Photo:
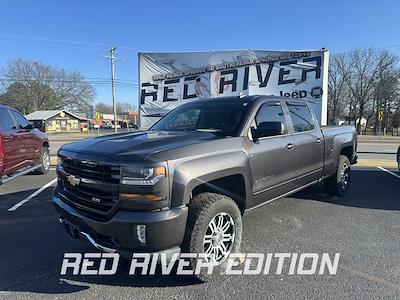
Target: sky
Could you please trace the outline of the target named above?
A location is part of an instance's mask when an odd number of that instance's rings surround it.
[[[267,1],[219,1],[215,0],[189,1],[143,1],[43,0],[1,1],[0,26],[0,69],[8,62],[18,58],[35,61],[41,61],[71,71],[79,70],[90,81],[96,81],[95,87],[96,93],[95,102],[112,103],[110,76],[110,61],[103,57],[111,47],[116,46],[116,56],[121,59],[116,64],[116,78],[121,82],[116,89],[116,101],[127,102],[137,105],[138,92],[137,87],[138,74],[137,57],[138,51],[160,52],[247,49],[284,50],[302,50],[328,48],[331,53],[346,52],[358,48],[385,48],[396,53],[400,52],[400,25],[399,21],[400,1],[392,0],[386,1],[358,0],[312,1]]]

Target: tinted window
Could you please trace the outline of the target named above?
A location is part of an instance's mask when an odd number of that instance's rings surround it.
[[[260,123],[265,122],[278,122],[282,124],[283,132],[286,133],[286,124],[283,112],[280,104],[278,103],[267,103],[263,105],[262,105],[256,116],[256,125],[258,126]]]
[[[10,111],[17,124],[21,127],[19,128],[24,128],[29,125],[28,121],[19,113],[15,111],[12,110]]]
[[[179,107],[170,113],[154,125],[150,130],[161,131],[200,131],[211,132],[220,135],[229,136],[234,135],[244,115],[247,108],[247,104],[239,101],[235,102],[224,102],[212,101],[208,103],[202,102]]]
[[[15,124],[10,115],[8,111],[8,110],[0,108],[0,129],[6,130],[15,129]]]
[[[303,105],[299,104],[288,103],[288,107],[293,124],[295,133],[296,132],[300,132],[309,131],[314,129],[314,122],[310,111],[308,107]]]
[[[195,130],[199,115],[201,109],[197,108],[190,108],[192,109],[185,110],[175,115],[173,119],[171,117],[170,123],[164,127],[168,130]]]

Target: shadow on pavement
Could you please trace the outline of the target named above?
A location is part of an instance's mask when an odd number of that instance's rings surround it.
[[[117,273],[111,276],[81,275],[71,275],[72,271],[68,270],[68,275],[58,275],[61,268],[62,259],[60,258],[58,264],[55,269],[55,273],[42,276],[35,276],[34,280],[29,281],[6,287],[0,289],[0,291],[28,292],[48,294],[65,294],[74,293],[90,289],[88,284],[103,285],[117,287],[138,287],[142,288],[165,287],[190,286],[198,284],[202,283],[193,276],[180,276],[176,275],[171,272],[171,275],[163,275],[158,271],[153,275],[129,275],[130,262],[122,259],[119,263]],[[74,251],[84,253],[93,252],[93,249],[84,246],[80,251]]]
[[[331,196],[325,193],[324,186],[323,184],[319,184],[294,194],[292,197],[307,200],[313,200],[340,205],[363,208],[387,210],[400,210],[400,180],[391,175],[379,170],[371,169],[353,169],[350,189],[344,197]]]
[[[0,216],[1,237],[0,258],[0,291],[29,292],[52,294],[62,294],[73,293],[89,289],[91,284],[111,286],[148,287],[164,287],[187,286],[201,283],[196,278],[189,276],[163,275],[159,274],[146,276],[138,275],[129,275],[129,261],[121,261],[116,275],[108,276],[81,276],[73,275],[59,276],[64,252],[95,252],[88,245],[75,242],[65,234],[63,226],[58,223],[56,215],[51,204],[51,190],[41,195],[45,201],[36,200],[28,206],[24,207],[19,214],[11,214],[1,211]],[[339,205],[372,209],[391,210],[400,210],[399,179],[386,173],[373,169],[355,169],[352,174],[352,186],[347,195],[342,198],[326,196],[322,183],[313,187],[291,196],[295,198],[319,201]],[[18,194],[12,196],[18,198]],[[20,194],[25,195],[26,191]]]

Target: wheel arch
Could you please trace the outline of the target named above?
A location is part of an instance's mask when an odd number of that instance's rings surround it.
[[[249,194],[251,190],[249,182],[249,171],[245,154],[241,152],[234,152],[188,161],[175,166],[173,177],[171,196],[171,206],[187,205],[193,196],[202,192],[212,192],[225,195],[233,199],[242,211],[244,211]]]
[[[42,146],[42,147],[49,148],[50,148],[49,142],[46,140],[47,141],[43,141]]]

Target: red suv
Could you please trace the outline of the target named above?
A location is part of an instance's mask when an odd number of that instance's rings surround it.
[[[3,175],[10,175],[31,166],[38,166],[37,172],[43,174],[47,173],[49,169],[50,163],[49,142],[46,134],[34,128],[29,123],[23,115],[16,110],[10,107],[0,105],[0,182]]]

